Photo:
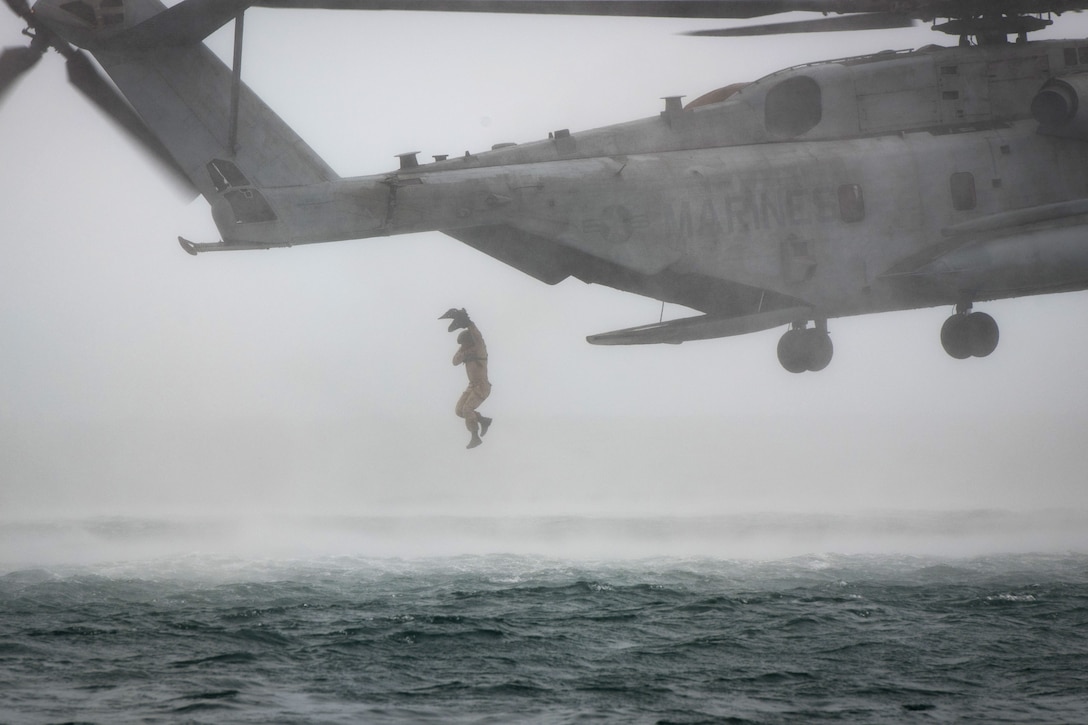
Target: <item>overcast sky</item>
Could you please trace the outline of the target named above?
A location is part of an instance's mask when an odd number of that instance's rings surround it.
[[[571,280],[549,288],[437,233],[281,250],[189,257],[175,243],[179,234],[199,242],[219,239],[204,201],[185,202],[101,115],[67,85],[62,58],[50,53],[6,98],[0,122],[0,516],[230,511],[643,513],[958,508],[1087,508],[1088,296],[1082,293],[986,304],[1001,326],[1001,345],[988,360],[954,361],[939,347],[939,328],[951,310],[942,308],[831,321],[836,356],[826,372],[794,376],[780,369],[774,352],[782,330],[678,346],[599,348],[586,344],[586,335],[658,320],[659,302]],[[655,115],[667,95],[697,95],[801,62],[954,40],[920,29],[782,39],[686,39],[679,31],[728,25],[720,22],[253,10],[248,14],[244,79],[343,176],[377,173],[396,167],[395,153],[455,154]],[[450,306],[466,306],[488,341],[494,391],[481,410],[496,421],[483,447],[466,452],[467,432],[451,412],[466,380],[449,362],[456,344],[437,317]],[[20,45],[20,22],[0,12],[0,45]],[[1088,36],[1088,18],[1070,17],[1048,37]],[[230,56],[229,29],[210,41],[222,56]],[[691,314],[669,305],[666,318]]]

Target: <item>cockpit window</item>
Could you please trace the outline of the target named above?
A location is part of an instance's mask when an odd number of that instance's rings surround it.
[[[806,76],[796,76],[782,81],[768,92],[765,99],[765,126],[768,133],[774,137],[787,138],[800,135],[810,130],[818,124],[822,117],[822,100],[821,89],[815,80]]]

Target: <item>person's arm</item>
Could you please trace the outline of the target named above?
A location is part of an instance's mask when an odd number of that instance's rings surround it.
[[[467,329],[472,336],[474,345],[472,347],[483,347],[484,341],[481,333],[475,324],[470,322],[470,323]]]

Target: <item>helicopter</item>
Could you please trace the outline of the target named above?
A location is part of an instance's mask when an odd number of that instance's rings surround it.
[[[782,367],[793,373],[824,370],[834,356],[827,321],[842,317],[950,304],[955,310],[939,332],[943,348],[953,358],[986,357],[997,348],[997,321],[973,306],[990,300],[1088,288],[1088,256],[1080,237],[1088,209],[1088,129],[1080,100],[1088,91],[1088,41],[1028,41],[1028,35],[1051,24],[1054,14],[1082,9],[1088,2],[983,0],[419,0],[415,2],[187,0],[168,8],[156,0],[5,0],[28,25],[29,47],[6,49],[0,57],[0,95],[50,48],[66,57],[70,81],[209,203],[221,242],[178,241],[187,253],[265,249],[438,230],[548,285],[571,277],[691,308],[695,316],[593,335],[587,341],[598,345],[673,344],[787,327],[776,349]],[[925,21],[959,43],[805,64],[711,92],[688,103],[670,96],[657,116],[585,131],[555,130],[547,139],[421,162],[418,152],[401,152],[399,168],[371,176],[342,178],[240,80],[245,11],[250,7],[749,18],[796,10],[823,13],[813,20],[713,31],[717,35],[871,29]],[[222,63],[202,41],[232,20],[235,25],[234,66]],[[83,51],[89,52],[111,79],[104,79]]]

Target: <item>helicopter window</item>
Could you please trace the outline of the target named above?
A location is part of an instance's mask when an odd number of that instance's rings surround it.
[[[850,223],[862,221],[865,216],[864,198],[860,185],[854,184],[846,184],[838,187],[838,197],[841,220]]]
[[[1081,47],[1077,49],[1078,57],[1078,62],[1082,64],[1084,63],[1088,63],[1088,47]]]
[[[956,211],[962,211],[974,209],[977,205],[975,182],[973,174],[969,172],[956,172],[951,175],[950,183],[953,206]]]
[[[792,137],[805,133],[817,125],[822,117],[822,99],[820,86],[811,78],[804,76],[797,76],[782,81],[767,93],[765,101],[765,125],[768,132],[773,135],[783,137]]]
[[[94,9],[86,2],[80,1],[62,3],[61,8],[67,12],[75,16],[87,24],[92,25],[96,25],[96,17]]]
[[[1076,65],[1078,62],[1078,54],[1076,49],[1072,48],[1065,48],[1063,51],[1064,62],[1066,66]]]
[[[941,66],[941,75],[958,75],[958,66]]]

